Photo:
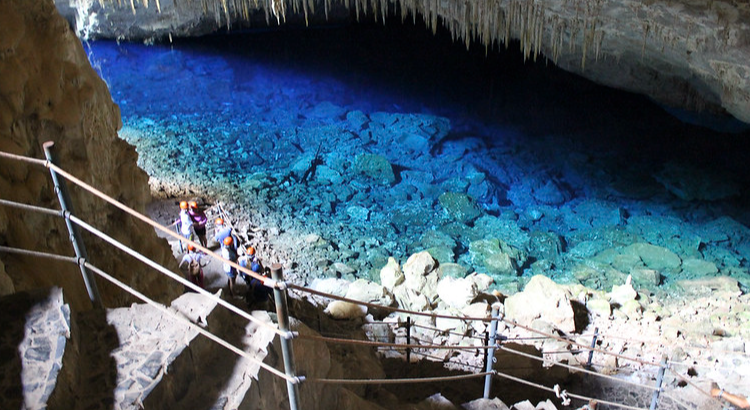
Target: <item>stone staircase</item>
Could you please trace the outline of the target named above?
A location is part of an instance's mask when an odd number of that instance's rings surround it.
[[[130,307],[87,312],[72,316],[59,287],[31,292],[20,292],[0,299],[0,359],[3,371],[0,375],[0,402],[3,409],[66,409],[87,410],[110,409],[240,409],[249,389],[258,378],[259,365],[236,355],[202,336],[183,323],[146,304],[134,304]],[[276,336],[271,330],[242,319],[222,308],[216,309],[216,303],[201,295],[188,293],[174,300],[170,309],[262,360],[269,352],[268,346]],[[254,311],[253,316],[270,323],[272,318],[264,311]]]

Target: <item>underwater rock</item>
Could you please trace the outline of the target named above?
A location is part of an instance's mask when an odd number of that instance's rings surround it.
[[[450,306],[459,310],[464,308],[472,302],[479,292],[475,283],[471,279],[463,278],[457,279],[449,277],[439,280],[437,287],[437,293],[441,300]]]
[[[458,278],[462,278],[466,276],[467,272],[466,268],[458,264],[454,263],[440,263],[439,269],[440,271],[440,275],[442,278],[449,277]]]
[[[448,215],[455,220],[464,224],[468,224],[474,221],[481,215],[481,211],[473,198],[465,194],[453,192],[446,192],[439,196],[439,202]]]
[[[699,200],[712,201],[729,198],[740,194],[739,186],[726,175],[719,175],[712,171],[705,169],[699,170],[692,166],[670,162],[664,165],[664,168],[653,177],[669,191],[681,199],[687,201]]]
[[[633,283],[637,285],[643,286],[649,289],[653,289],[661,283],[661,275],[658,270],[650,269],[633,269],[629,271],[632,278]]]
[[[451,248],[444,246],[435,246],[429,248],[425,250],[427,252],[435,259],[441,264],[446,263],[451,263],[455,261],[455,256],[454,252]]]
[[[700,259],[687,259],[682,262],[682,276],[693,277],[709,276],[718,273],[718,270],[715,264],[712,262]]]
[[[361,206],[354,205],[347,207],[346,212],[349,216],[352,222],[357,223],[361,223],[365,222],[369,219],[370,211],[366,208]]]
[[[332,265],[332,269],[336,272],[342,275],[345,275],[352,274],[356,272],[356,270],[345,264],[340,262],[337,262]]]
[[[541,319],[553,325],[564,332],[575,332],[574,314],[568,293],[564,288],[556,284],[550,279],[544,276],[536,275],[528,282],[523,291],[510,296],[504,301],[505,311],[505,317],[511,320],[515,320],[522,324],[529,325],[536,319]]]
[[[554,180],[549,179],[542,185],[533,188],[532,196],[539,202],[548,205],[559,205],[567,201],[568,195]]]
[[[395,181],[395,177],[392,166],[388,160],[382,156],[375,154],[361,154],[356,157],[354,165],[354,170],[355,172],[368,178],[379,184],[386,185],[392,185]]]
[[[645,263],[647,267],[662,272],[668,271],[666,272],[674,271],[679,268],[682,262],[680,258],[673,252],[663,247],[641,242],[630,245],[621,250],[623,254],[637,255]]]
[[[526,249],[529,241],[529,236],[528,232],[522,229],[516,220],[505,217],[501,218],[490,215],[483,215],[474,221],[473,233],[480,238],[488,239],[501,237],[508,244],[519,249]]]
[[[525,262],[526,258],[525,254],[521,251],[512,247],[497,239],[484,239],[471,242],[469,246],[469,253],[473,266],[486,269],[492,275],[509,276],[515,276],[517,267]]]
[[[528,255],[540,260],[544,259],[553,263],[557,262],[563,249],[562,242],[559,236],[551,232],[542,232],[536,231],[531,233],[528,245]]]
[[[370,120],[363,112],[358,110],[350,111],[346,114],[346,119],[348,123],[350,130],[357,132],[361,131],[364,127]]]

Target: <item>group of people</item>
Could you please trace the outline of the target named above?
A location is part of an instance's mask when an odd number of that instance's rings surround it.
[[[230,226],[226,224],[223,218],[217,218],[214,222],[215,231],[213,240],[220,244],[220,253],[223,258],[262,276],[269,276],[269,270],[263,266],[253,246],[243,246]],[[186,238],[192,240],[197,236],[201,245],[207,247],[206,227],[207,219],[204,211],[193,201],[181,201],[180,206],[180,214],[176,222],[179,232]],[[223,263],[223,270],[228,278],[227,284],[229,293],[231,297],[235,296],[236,279],[238,275],[244,280],[248,287],[246,297],[248,304],[264,302],[268,300],[272,290],[263,284],[261,280],[237,270],[234,266],[228,263]],[[184,270],[189,281],[202,288],[204,287],[204,278],[203,269],[209,262],[204,260],[205,254],[199,251],[192,245],[188,245],[187,250],[180,263],[180,268]]]

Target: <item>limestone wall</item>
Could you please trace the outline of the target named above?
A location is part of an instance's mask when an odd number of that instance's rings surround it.
[[[43,159],[42,142],[52,141],[56,143],[60,166],[110,195],[142,212],[150,198],[146,174],[137,167],[135,149],[116,136],[121,124],[119,109],[113,102],[106,85],[91,67],[80,42],[50,0],[7,0],[0,3],[0,150]],[[53,285],[62,286],[71,305],[78,309],[88,307],[88,300],[77,265],[0,254],[0,294]],[[176,264],[165,241],[157,238],[152,228],[126,217],[109,205],[70,186],[77,216],[175,270]],[[64,223],[52,217],[0,206],[0,244],[8,246],[69,255],[73,252]],[[86,235],[85,240],[91,261],[97,266],[160,300],[171,299],[181,288],[168,285],[159,275],[114,249]],[[0,158],[0,197],[39,206],[59,208],[48,171],[43,168]],[[123,292],[100,282],[100,290],[108,307],[132,301]]]

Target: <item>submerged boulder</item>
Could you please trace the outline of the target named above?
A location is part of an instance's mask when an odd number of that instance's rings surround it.
[[[462,193],[450,192],[446,192],[439,196],[439,203],[450,217],[457,221],[465,224],[469,224],[475,220],[481,215],[481,211],[475,200],[468,195]]]
[[[388,160],[381,155],[367,153],[358,155],[355,160],[354,167],[355,172],[383,185],[390,185],[394,183],[396,178],[392,166]]]

